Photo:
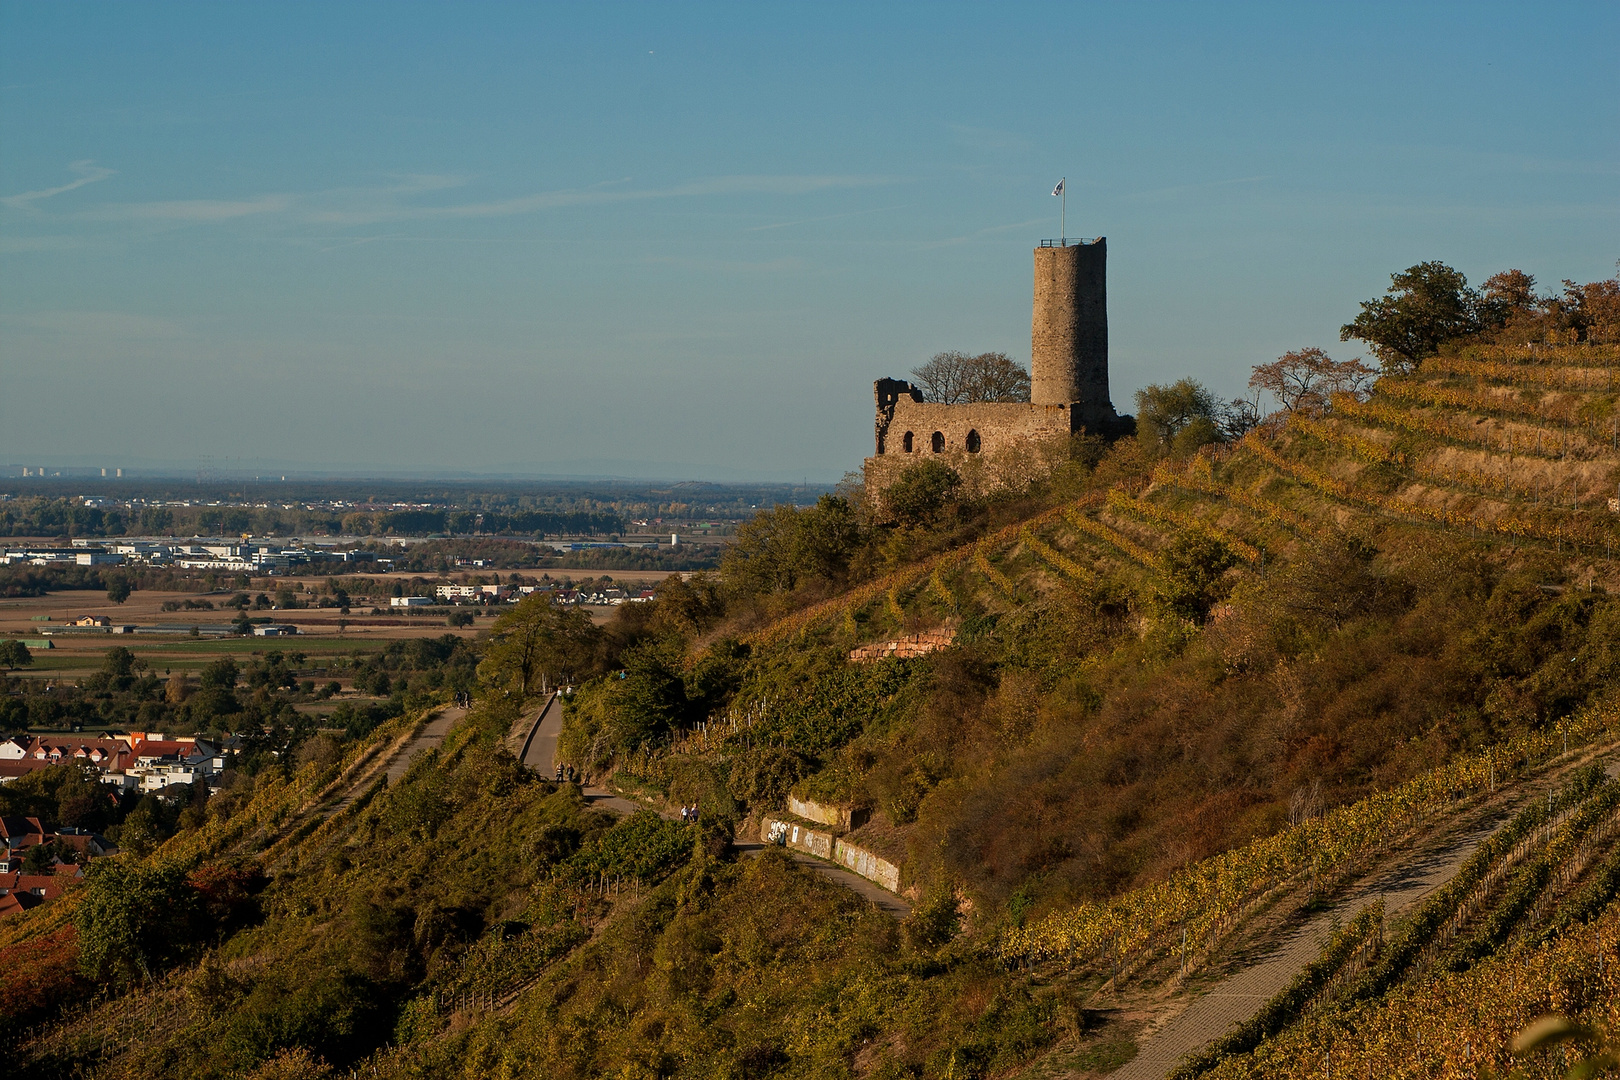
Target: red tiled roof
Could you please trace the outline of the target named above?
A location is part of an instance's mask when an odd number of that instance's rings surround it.
[[[131,751],[135,757],[150,757],[185,756],[193,750],[195,743],[183,743],[172,740],[148,740],[142,739],[136,741]]]
[[[129,745],[121,739],[100,738],[94,739],[77,739],[53,737],[35,737],[28,746],[26,761],[38,761],[42,765],[74,760],[82,761],[109,771],[122,771],[131,759]]]
[[[69,881],[52,874],[28,874],[20,871],[0,875],[0,888],[6,891],[9,895],[45,901],[56,899],[61,895]]]
[[[12,760],[0,760],[0,781],[15,779],[32,772],[51,767],[53,762],[46,760],[37,760],[29,758]]]
[[[54,830],[45,829],[43,823],[36,817],[0,817],[0,837],[8,840],[8,846],[15,848],[20,845],[14,842],[20,839],[26,844],[44,843],[44,836],[53,834]]]

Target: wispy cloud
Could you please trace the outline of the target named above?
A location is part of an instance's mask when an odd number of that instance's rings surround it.
[[[97,166],[90,160],[83,160],[72,163],[69,167],[72,172],[78,174],[78,178],[61,186],[22,193],[0,198],[0,204],[12,209],[25,210],[34,209],[35,203],[79,188],[115,175],[115,170]]]
[[[665,256],[649,256],[639,260],[642,264],[669,266],[685,270],[715,271],[730,273],[767,273],[795,271],[804,268],[804,259],[792,256],[762,261],[747,261]]]
[[[365,224],[384,221],[487,218],[519,215],[560,208],[695,197],[756,194],[801,195],[826,190],[878,186],[899,182],[899,178],[834,175],[742,175],[710,178],[664,188],[639,189],[618,187],[626,181],[583,188],[540,192],[508,199],[435,206],[397,204],[328,209],[311,206],[301,214],[307,221],[331,224]]]
[[[537,192],[507,199],[424,204],[420,197],[465,186],[466,180],[456,176],[413,175],[373,188],[345,188],[304,194],[270,193],[238,199],[200,199],[107,204],[80,215],[108,220],[135,220],[206,224],[253,216],[276,215],[298,223],[346,227],[391,222],[494,218],[522,215],[554,209],[644,201],[742,195],[802,195],[829,190],[881,186],[901,182],[899,177],[836,175],[740,175],[708,178],[661,188],[632,188],[627,178],[582,188]]]
[[[1019,152],[1028,151],[1034,144],[1026,134],[999,129],[959,124],[949,124],[949,128],[958,144],[973,150],[996,153]]]
[[[0,254],[21,254],[51,251],[61,251],[77,249],[86,246],[84,241],[77,237],[57,235],[19,237],[15,236],[0,236]]]
[[[896,205],[800,219],[792,221],[782,222],[750,227],[747,231],[766,231],[780,229],[805,224],[816,223],[879,213],[883,213],[905,208],[905,203]]]
[[[250,216],[285,212],[295,205],[294,197],[286,195],[265,195],[241,200],[180,200],[117,204],[109,204],[96,215],[116,219],[145,220],[202,223],[220,222]]]
[[[1034,227],[1050,224],[1050,218],[1046,217],[999,225],[985,227],[963,235],[925,242],[921,246],[925,248],[960,245],[972,242],[980,238],[1008,232],[1021,231]]]

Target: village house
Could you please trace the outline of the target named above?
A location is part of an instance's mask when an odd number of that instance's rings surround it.
[[[50,873],[30,874],[17,870],[0,874],[0,917],[31,908],[58,898],[66,888],[83,880],[84,867],[74,864],[57,864]]]

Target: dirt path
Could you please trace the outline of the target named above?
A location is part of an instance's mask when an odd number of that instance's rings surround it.
[[[380,773],[386,773],[391,784],[401,777],[412,759],[429,745],[438,746],[449,727],[466,715],[466,709],[448,708],[434,715],[419,733],[404,742],[382,759],[369,761],[353,778],[336,802],[326,803],[320,813],[323,818],[328,818],[344,811],[371,786]]]
[[[1453,834],[1422,851],[1406,856],[1390,868],[1366,877],[1339,904],[1315,917],[1254,964],[1225,978],[1155,1030],[1134,1059],[1110,1075],[1113,1080],[1159,1080],[1167,1075],[1185,1055],[1201,1048],[1251,1016],[1319,955],[1335,924],[1345,925],[1364,906],[1382,895],[1386,920],[1396,918],[1452,879],[1465,861],[1530,798],[1541,798],[1539,790],[1498,808],[1487,821]],[[1611,778],[1620,773],[1619,760],[1606,768]]]
[[[427,750],[438,748],[451,727],[467,715],[467,710],[460,708],[446,708],[431,719],[415,737],[392,756],[385,770],[389,786],[396,784],[404,775],[415,758]]]

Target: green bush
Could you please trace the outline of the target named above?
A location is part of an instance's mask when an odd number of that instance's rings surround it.
[[[686,861],[692,853],[694,831],[678,823],[665,820],[651,811],[643,810],[617,823],[605,832],[584,844],[562,867],[566,877],[585,878],[600,874],[621,875],[643,881],[657,881]]]
[[[199,906],[198,893],[188,885],[186,868],[176,864],[144,865],[125,856],[98,860],[89,868],[84,893],[73,914],[79,937],[81,970],[94,980],[117,984],[148,977],[196,947],[192,925]]]

